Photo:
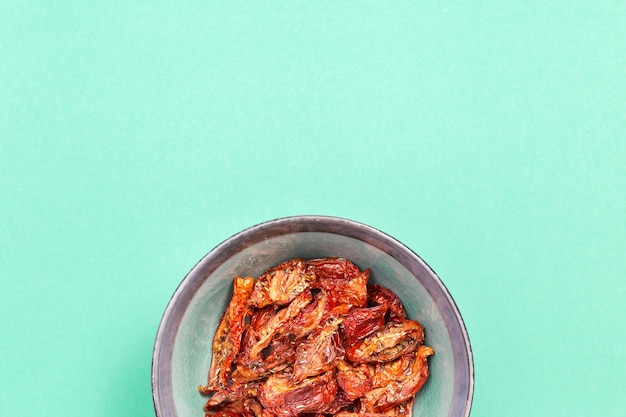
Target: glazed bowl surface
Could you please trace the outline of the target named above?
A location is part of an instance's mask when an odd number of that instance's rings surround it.
[[[258,276],[267,269],[283,261],[294,258],[311,259],[329,257],[341,257],[351,260],[362,269],[371,268],[370,281],[388,287],[400,297],[410,319],[418,320],[424,326],[426,333],[426,344],[435,350],[435,355],[429,358],[430,378],[418,393],[413,410],[413,417],[468,417],[470,412],[474,385],[473,359],[467,331],[455,302],[438,276],[417,254],[394,238],[372,227],[346,219],[324,216],[295,216],[273,220],[254,226],[236,234],[213,249],[194,266],[180,284],[166,307],[156,337],[152,361],[152,391],[156,417],[202,417],[204,404],[207,398],[199,393],[197,387],[206,383],[207,373],[210,365],[213,334],[232,294],[232,283],[235,276]]]

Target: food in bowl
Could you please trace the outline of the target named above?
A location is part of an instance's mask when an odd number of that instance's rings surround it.
[[[416,393],[425,385],[429,375],[428,359],[435,351],[425,344],[424,327],[417,321],[409,319],[400,298],[387,287],[369,282],[370,269],[361,270],[347,258],[327,258],[313,260],[291,259],[267,270],[256,279],[250,276],[234,278],[232,296],[221,318],[213,338],[211,363],[206,384],[199,387],[200,392],[210,396],[205,405],[205,415],[265,417],[292,417],[303,414],[322,414],[349,417],[361,414],[396,416],[411,416]]]

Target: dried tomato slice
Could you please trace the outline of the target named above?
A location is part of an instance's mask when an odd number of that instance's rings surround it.
[[[312,296],[310,291],[303,291],[288,305],[281,310],[268,321],[266,326],[259,330],[258,335],[257,342],[250,347],[249,356],[252,361],[259,360],[261,352],[268,347],[272,339],[286,330],[284,326],[289,320],[297,316],[299,312],[311,302]]]
[[[344,359],[345,351],[341,343],[338,331],[338,327],[342,320],[335,318],[330,318],[318,332],[313,333],[302,343],[297,348],[292,380],[296,382],[299,382],[308,377],[317,375],[321,373],[326,372],[334,368],[336,363]]]
[[[286,324],[287,332],[297,339],[301,339],[306,337],[312,332],[316,330],[324,318],[328,313],[330,309],[329,298],[325,290],[321,290],[318,294],[315,295],[314,301],[301,310],[299,314]]]
[[[432,348],[423,345],[418,348],[409,372],[404,372],[395,380],[382,387],[374,389],[368,393],[362,398],[362,402],[368,411],[380,412],[385,411],[413,397],[422,387],[426,381],[429,375],[429,370],[427,362],[427,358],[435,353]]]
[[[293,383],[290,375],[282,374],[275,374],[270,376],[264,384],[259,397],[261,404],[273,414],[280,417],[291,417],[303,413],[321,413],[334,401],[338,388],[333,370],[321,375],[306,379],[298,383]]]
[[[385,325],[385,316],[388,310],[388,305],[379,305],[371,308],[353,308],[347,315],[343,323],[343,333],[346,346],[351,346],[373,333],[383,329]]]
[[[355,264],[348,260],[343,258],[325,258],[321,259],[311,260],[307,262],[307,271],[314,274],[316,278],[311,284],[311,288],[322,288],[326,290],[335,304],[347,304],[351,306],[361,307],[365,307],[367,303],[367,284],[370,270],[361,271]]]
[[[353,401],[363,396],[374,388],[372,380],[373,369],[367,364],[361,364],[355,365],[345,361],[341,361],[337,363],[337,380],[338,384],[346,394],[349,399]]]
[[[307,271],[307,265],[302,259],[293,259],[282,263],[275,267],[270,269],[260,276],[256,282],[249,301],[253,307],[260,308],[270,305],[285,305],[291,302],[301,293],[310,286],[310,283],[315,279],[315,275]]]
[[[409,353],[416,350],[419,345],[423,343],[424,339],[424,330],[420,323],[410,320],[399,323],[393,322],[388,322],[382,330],[375,333],[350,346],[346,351],[348,359],[356,363],[375,362],[387,362],[395,359],[406,353]]]
[[[213,354],[206,385],[198,387],[202,393],[208,393],[225,388],[228,384],[227,380],[230,373],[232,364],[239,351],[247,311],[248,300],[252,292],[254,282],[254,278],[250,277],[242,278],[236,277],[233,284],[234,286],[233,295],[226,310],[221,319],[214,337],[212,346]]]
[[[371,284],[368,288],[368,300],[379,305],[383,305],[389,307],[389,321],[396,322],[403,322],[406,318],[406,313],[401,301],[397,295],[387,288],[376,284]]]

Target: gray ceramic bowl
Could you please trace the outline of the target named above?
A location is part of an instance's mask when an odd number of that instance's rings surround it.
[[[472,399],[474,379],[472,355],[468,336],[460,314],[452,298],[438,276],[413,252],[401,243],[380,231],[366,225],[341,218],[318,216],[299,216],[278,219],[255,226],[238,233],[215,248],[196,264],[176,290],[165,311],[157,333],[153,355],[152,372],[153,401],[157,417],[202,417],[205,398],[198,393],[197,386],[205,383],[210,363],[213,333],[232,293],[233,276],[259,275],[267,268],[294,257],[309,259],[325,257],[343,257],[354,261],[360,268],[371,268],[370,281],[386,286],[399,295],[405,306],[408,316],[421,322],[426,330],[426,344],[434,348],[436,354],[428,360],[431,374],[427,383],[417,395],[413,416],[446,417],[469,417]]]

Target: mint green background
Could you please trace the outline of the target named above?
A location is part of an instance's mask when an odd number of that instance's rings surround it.
[[[153,416],[150,377],[152,347],[160,317],[171,295],[188,270],[210,249],[239,230],[265,220],[292,214],[329,214],[364,222],[391,234],[419,253],[444,280],[465,318],[475,356],[476,386],[472,416],[623,416],[626,243],[626,5],[622,1],[408,2],[140,2],[2,1],[0,5],[0,404],[2,416]]]

